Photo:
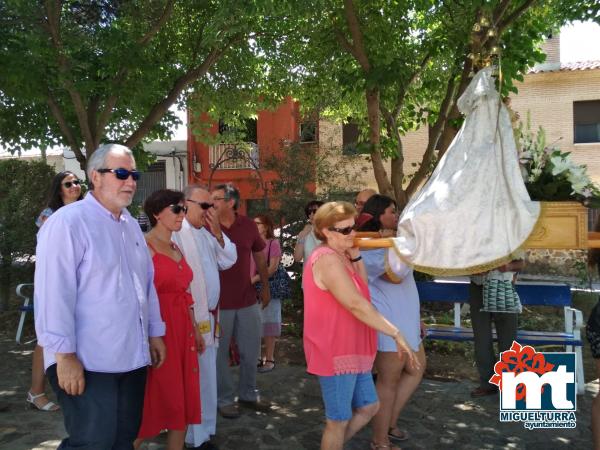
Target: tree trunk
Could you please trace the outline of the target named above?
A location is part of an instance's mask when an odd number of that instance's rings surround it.
[[[7,310],[8,303],[9,303],[12,274],[12,267],[10,258],[3,259],[0,263],[0,312]]]
[[[379,92],[377,88],[366,90],[366,94],[369,129],[369,139],[372,146],[371,153],[371,158],[374,171],[374,175],[377,183],[379,192],[384,195],[393,196],[393,192],[391,184],[386,173],[380,149],[380,139]]]

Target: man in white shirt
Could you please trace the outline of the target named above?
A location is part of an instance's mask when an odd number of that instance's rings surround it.
[[[210,436],[215,434],[217,405],[216,361],[218,342],[218,305],[220,290],[219,270],[225,270],[232,266],[237,260],[236,246],[222,233],[218,217],[214,208],[210,193],[199,185],[189,185],[184,191],[188,211],[181,230],[173,234],[173,239],[180,248],[194,273],[191,290],[194,301],[194,315],[206,344],[206,350],[199,357],[202,416],[202,423],[188,426],[185,440],[187,445],[203,450],[217,449],[210,441]]]
[[[359,215],[362,213],[363,208],[365,204],[373,195],[377,194],[376,190],[369,188],[367,188],[360,191],[355,198],[354,205]]]

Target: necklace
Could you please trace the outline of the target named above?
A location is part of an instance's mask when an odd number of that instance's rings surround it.
[[[162,246],[167,247],[176,252],[177,252],[178,256],[182,256],[181,257],[178,262],[174,257],[167,255],[166,256],[173,260],[176,264],[179,270],[183,269],[182,263],[183,259],[183,256],[180,251],[176,244],[169,240],[169,241],[164,240],[155,235],[150,236],[158,243]]]

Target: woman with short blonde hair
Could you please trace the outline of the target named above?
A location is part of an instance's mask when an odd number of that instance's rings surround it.
[[[378,409],[379,405],[371,374],[377,347],[376,331],[380,331],[393,338],[400,356],[408,355],[409,366],[416,369],[418,365],[415,355],[398,329],[381,315],[371,304],[367,282],[367,274],[358,249],[354,245],[354,226],[355,208],[348,202],[330,202],[321,206],[314,216],[314,233],[324,243],[316,248],[305,263],[303,278],[304,300],[304,348],[308,372],[318,376],[321,387],[326,416],[326,423],[321,442],[321,449],[333,450],[342,449],[344,443],[369,422]]]

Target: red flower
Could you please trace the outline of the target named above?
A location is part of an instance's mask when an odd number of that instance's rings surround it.
[[[495,374],[490,378],[489,383],[497,385],[502,391],[502,373],[507,372],[512,372],[516,375],[523,372],[534,372],[541,375],[552,370],[554,365],[546,362],[543,353],[537,353],[532,346],[522,346],[514,340],[510,350],[502,352],[500,361],[495,364],[494,368]],[[525,384],[518,384],[516,392],[516,400],[524,399],[526,395]],[[541,388],[543,393],[544,387]]]

